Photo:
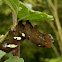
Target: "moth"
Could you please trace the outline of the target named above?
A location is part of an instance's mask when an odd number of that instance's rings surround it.
[[[19,21],[15,28],[15,30],[11,31],[13,30],[9,30],[8,37],[9,35],[9,40],[0,44],[0,50],[2,50],[6,52],[9,52],[16,49],[16,48],[19,46],[17,45],[22,43],[24,39],[26,39],[30,40],[30,41],[38,46],[43,47],[49,48],[53,45],[52,44],[54,41],[53,36],[52,38],[51,34],[46,33],[44,34],[40,32],[39,33],[38,26],[36,25],[33,27],[29,21],[30,20],[27,20],[25,25],[21,22],[23,21]]]

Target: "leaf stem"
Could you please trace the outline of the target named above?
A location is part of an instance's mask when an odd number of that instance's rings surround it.
[[[1,37],[0,43],[2,43],[6,38],[8,34],[8,31],[3,37],[2,39]]]
[[[57,57],[60,57],[60,55],[57,50],[55,46],[54,45],[53,43],[52,47],[55,52],[55,55],[56,53]]]
[[[13,51],[14,53],[13,54],[14,56],[18,56],[20,59],[20,44],[18,44],[18,47]],[[15,30],[15,26],[17,25],[17,19],[13,10],[12,10],[13,22],[14,27],[13,30]]]
[[[16,19],[14,11],[12,10],[13,22],[14,28],[17,24],[17,19]],[[3,37],[2,39],[1,37],[0,43],[2,43],[4,41],[8,34],[8,31]],[[13,27],[12,26],[12,28],[13,28]]]
[[[17,21],[14,11],[12,10],[13,22],[14,28],[17,24]]]

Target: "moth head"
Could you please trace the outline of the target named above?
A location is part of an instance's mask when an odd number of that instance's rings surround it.
[[[54,42],[54,40],[51,34],[45,33],[44,36],[45,47],[50,48],[51,47],[53,42]]]

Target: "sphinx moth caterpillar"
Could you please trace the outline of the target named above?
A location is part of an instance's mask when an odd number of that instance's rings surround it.
[[[52,38],[51,34],[46,33],[44,34],[40,32],[39,33],[38,26],[36,25],[33,27],[29,21],[27,20],[25,25],[21,22],[23,21],[19,21],[15,28],[15,31],[9,30],[8,36],[10,37],[8,41],[1,43],[0,44],[0,50],[2,50],[6,52],[9,52],[17,48],[19,43],[20,45],[24,39],[26,39],[30,40],[30,41],[38,46],[49,48],[51,47],[53,42],[54,42],[53,37]]]
[[[26,36],[25,38],[29,40],[33,43],[34,43],[39,46],[44,47],[50,48],[51,47],[53,42],[54,42],[53,37],[52,38],[51,34],[46,33],[44,34],[40,32],[39,33],[38,26],[36,25],[33,27],[29,21],[27,20],[25,25],[22,24],[22,21],[19,21],[18,25],[16,27],[16,32],[18,32],[20,34],[24,33]]]

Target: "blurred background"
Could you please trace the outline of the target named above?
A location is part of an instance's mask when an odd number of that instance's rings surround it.
[[[27,62],[62,62],[62,0],[20,0],[23,2],[34,10],[38,11],[45,12],[50,15],[53,15],[54,16],[54,20],[52,21],[43,21],[39,20],[39,22],[33,21],[31,22],[33,26],[36,25],[38,25],[39,29],[40,32],[44,33],[48,32],[48,33],[52,34],[53,38],[54,38],[54,42],[51,48],[47,49],[49,48],[38,47],[34,44],[32,43],[28,40],[24,40],[24,41],[21,45],[20,51],[21,49],[20,53],[22,58],[24,58],[24,61]],[[12,20],[12,16],[11,9],[5,4],[4,0],[0,0],[0,34],[4,34],[10,29],[13,24]]]

